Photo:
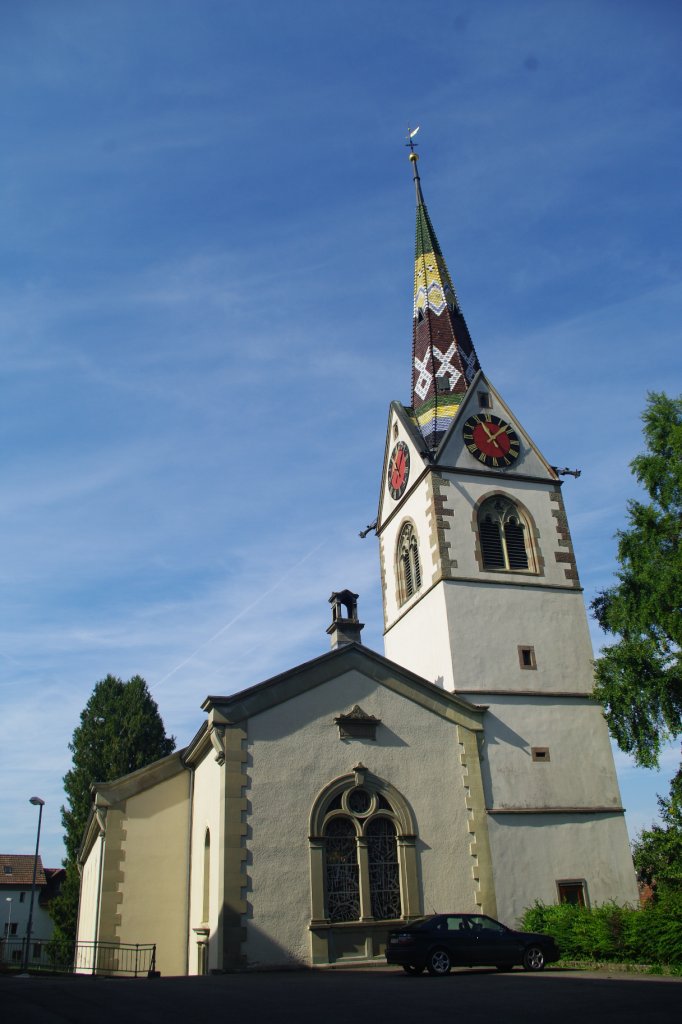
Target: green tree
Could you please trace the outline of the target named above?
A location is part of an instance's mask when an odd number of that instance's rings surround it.
[[[672,781],[670,795],[667,799],[658,797],[661,820],[661,824],[653,824],[650,829],[641,832],[633,844],[633,857],[639,878],[653,887],[658,896],[664,896],[672,890],[679,890],[682,886],[682,767]]]
[[[661,393],[650,393],[643,416],[646,450],[631,462],[632,472],[648,496],[649,501],[628,501],[628,528],[618,532],[618,584],[596,595],[591,607],[601,627],[617,640],[603,650],[596,664],[595,696],[603,704],[610,731],[621,749],[634,755],[637,763],[649,767],[657,766],[662,744],[682,732],[682,543],[682,396],[674,400]]]
[[[79,882],[76,860],[91,807],[90,787],[92,783],[110,781],[142,767],[171,753],[175,747],[174,737],[167,737],[157,704],[150,694],[145,680],[136,675],[126,682],[110,674],[97,683],[80,717],[80,723],[75,729],[69,748],[73,754],[72,766],[63,779],[68,805],[62,807],[62,821],[64,829],[66,879],[59,897],[52,902],[51,911],[58,939],[74,938],[76,933]]]

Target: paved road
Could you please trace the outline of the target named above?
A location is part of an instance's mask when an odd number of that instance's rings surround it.
[[[3,1020],[31,1024],[190,1024],[212,1020],[255,1023],[293,1020],[298,1024],[354,1024],[391,1024],[397,1022],[437,1024],[457,1018],[471,1022],[496,1021],[506,1024],[570,1024],[612,1020],[622,1024],[655,1024],[679,1021],[682,1005],[682,980],[550,970],[534,976],[520,971],[502,974],[492,971],[456,971],[446,978],[410,977],[392,968],[365,970],[336,970],[224,975],[198,978],[134,979],[61,978],[0,976],[0,1013]]]

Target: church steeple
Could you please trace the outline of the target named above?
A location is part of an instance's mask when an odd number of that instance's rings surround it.
[[[412,405],[419,428],[429,450],[435,451],[457,412],[458,407],[480,365],[444,259],[423,198],[412,132],[408,141],[417,199],[412,367]]]

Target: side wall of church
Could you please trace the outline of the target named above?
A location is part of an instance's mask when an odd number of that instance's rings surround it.
[[[370,773],[389,782],[398,789],[412,809],[418,828],[417,853],[420,898],[423,912],[452,908],[476,911],[477,884],[471,846],[469,792],[457,726],[354,670],[287,702],[251,718],[248,724],[248,799],[249,803],[247,921],[246,957],[249,964],[310,963],[311,884],[308,817],[321,789],[362,762]],[[341,740],[334,718],[349,711],[355,704],[381,720],[374,740]]]
[[[186,970],[186,941],[188,873],[189,772],[184,771],[130,797],[121,805],[122,815],[120,835],[119,902],[116,938],[123,943],[155,942],[157,947],[157,968],[164,975],[183,975]]]

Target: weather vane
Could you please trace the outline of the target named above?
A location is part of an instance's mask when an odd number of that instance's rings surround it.
[[[408,133],[407,137],[408,141],[406,144],[411,150],[411,154],[415,155],[414,154],[414,150],[417,144],[413,141],[416,135],[420,129],[420,125],[411,130],[408,124]]]

